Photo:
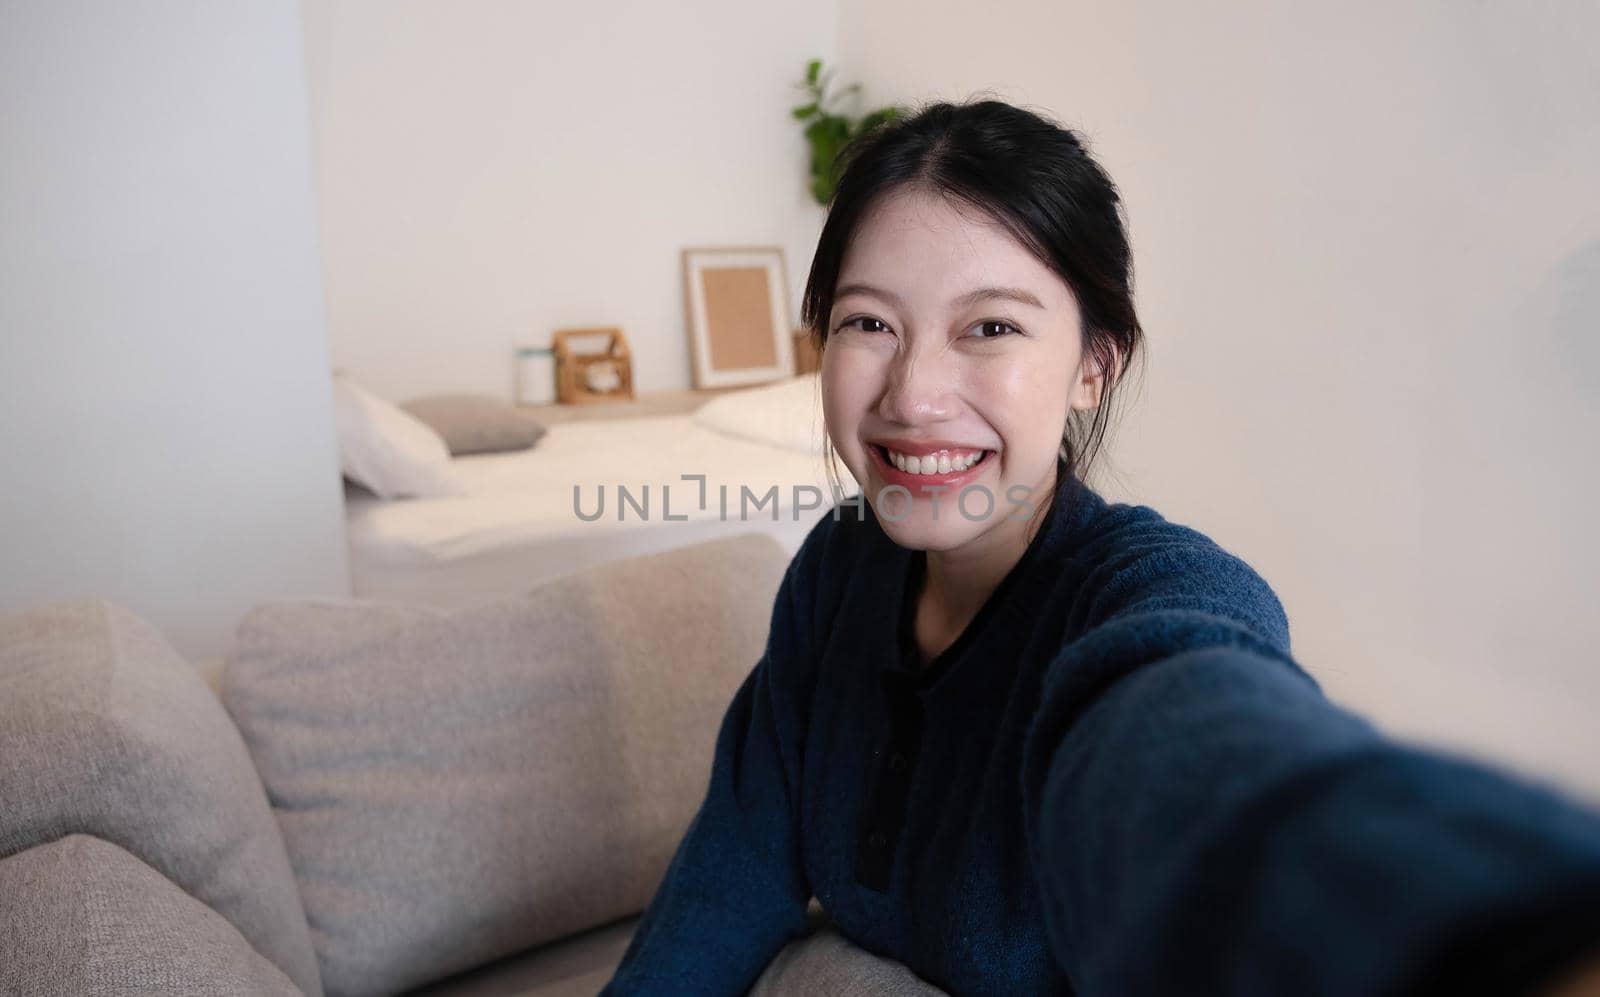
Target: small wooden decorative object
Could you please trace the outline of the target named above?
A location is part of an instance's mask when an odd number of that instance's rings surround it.
[[[551,336],[556,365],[557,401],[566,404],[581,404],[634,398],[630,351],[621,329],[612,327],[558,330]],[[603,343],[599,350],[584,350],[584,341]]]
[[[795,361],[795,374],[800,375],[819,372],[821,358],[811,332],[804,328],[796,328],[793,333],[793,349]]]

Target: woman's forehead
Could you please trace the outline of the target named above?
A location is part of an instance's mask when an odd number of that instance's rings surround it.
[[[864,212],[858,225],[857,238],[864,233],[885,234],[907,231],[953,235],[985,233],[1010,238],[1009,233],[993,214],[955,196],[915,187],[895,189],[883,194]]]
[[[860,287],[886,290],[885,298],[934,298],[933,305],[954,304],[963,294],[981,287],[1002,287],[1028,292],[1050,308],[1071,303],[1070,289],[1000,222],[975,207],[923,191],[907,191],[884,198],[865,215],[843,258],[837,284],[836,299]]]

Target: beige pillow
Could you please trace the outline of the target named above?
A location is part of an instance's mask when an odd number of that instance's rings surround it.
[[[402,403],[401,408],[431,428],[443,438],[452,456],[527,449],[536,444],[546,431],[545,427],[528,414],[503,401],[486,395],[466,394],[446,394],[421,397]]]
[[[197,671],[149,624],[121,606],[98,599],[51,603],[0,617],[0,858],[81,832],[122,847],[232,924],[250,945],[309,994],[321,994],[313,948],[284,843],[241,736]],[[0,916],[0,935],[12,927]]]
[[[766,534],[750,533],[604,565],[542,585],[524,596],[449,613],[355,599],[259,605],[242,622],[222,679],[222,699],[240,727],[276,809],[329,995],[395,993],[639,911],[648,903],[706,790],[716,734],[732,697],[765,648],[773,601],[789,557]]]
[[[720,394],[697,409],[692,417],[695,423],[732,437],[807,454],[822,455],[825,430],[818,374],[810,373],[760,386]]]
[[[825,923],[808,934],[787,943],[768,965],[748,993],[748,997],[808,997],[824,993],[833,997],[947,997],[947,993],[917,976],[903,964],[868,952],[847,939],[830,923]]]
[[[90,835],[71,834],[0,860],[0,956],[0,994],[70,994],[76,997],[118,997],[147,994],[247,994],[253,997],[304,997],[304,992],[253,947],[230,922],[121,847]]]

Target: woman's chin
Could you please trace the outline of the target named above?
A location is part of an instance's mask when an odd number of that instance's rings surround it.
[[[965,518],[941,501],[936,514],[928,500],[918,500],[907,510],[901,496],[892,496],[885,504],[874,504],[875,516],[885,534],[898,545],[910,549],[946,551],[961,547],[985,531],[989,524]]]

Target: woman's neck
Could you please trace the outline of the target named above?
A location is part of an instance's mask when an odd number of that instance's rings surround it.
[[[1029,523],[1005,522],[1003,530],[998,528],[985,537],[982,545],[971,544],[953,551],[926,551],[926,569],[922,595],[924,602],[936,609],[938,617],[965,622],[971,619],[1025,553],[1030,538]]]
[[[1053,474],[1024,522],[1004,516],[996,527],[974,542],[950,551],[929,550],[925,554],[925,570],[917,607],[915,631],[925,660],[929,660],[959,635],[977,614],[990,596],[1024,555],[1044,514],[1040,507],[1050,501],[1054,479]]]

